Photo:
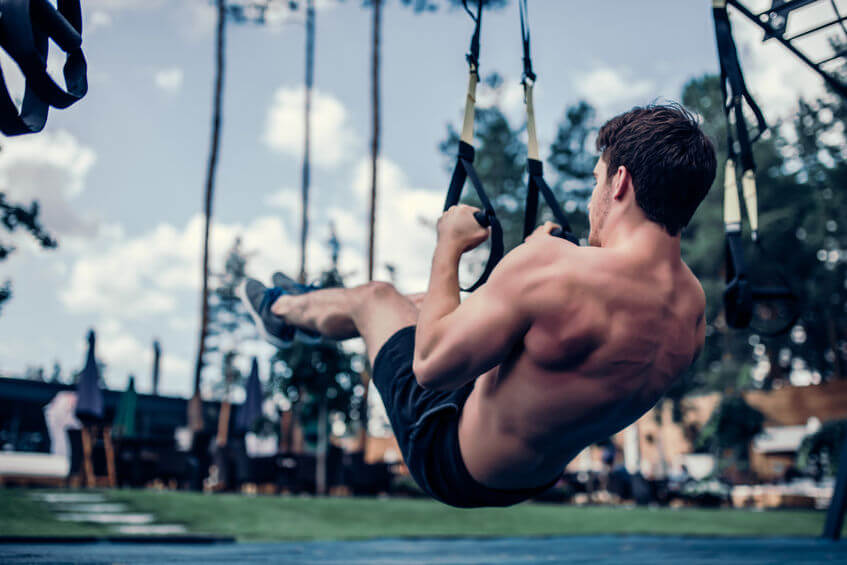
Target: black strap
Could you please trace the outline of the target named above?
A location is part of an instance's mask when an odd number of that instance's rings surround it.
[[[540,160],[528,158],[527,162],[528,174],[528,182],[525,209],[523,237],[529,236],[535,228],[540,192],[562,229],[556,229],[550,234],[578,245],[578,239],[573,233],[566,216],[559,203],[543,177],[543,166]],[[528,13],[527,0],[518,0],[521,30],[521,38],[523,50],[523,73],[522,80],[527,98],[527,106],[531,103],[531,91],[527,89],[536,79],[536,75],[533,70],[530,47],[531,41],[528,19]],[[534,116],[530,115],[528,106],[527,119],[531,136],[534,131]],[[533,120],[532,128],[529,127],[529,120]]]
[[[444,207],[445,211],[452,206],[458,204],[465,182],[469,178],[479,198],[483,208],[483,212],[476,212],[475,216],[480,225],[491,228],[491,236],[490,253],[485,269],[477,281],[470,287],[462,290],[468,292],[472,292],[485,283],[491,273],[504,254],[503,231],[492,204],[486,193],[473,165],[474,155],[474,147],[460,140],[458,158],[451,179]]]
[[[481,226],[491,228],[491,241],[488,261],[479,279],[470,287],[462,290],[468,292],[472,292],[485,283],[493,269],[502,257],[504,252],[503,231],[492,204],[486,193],[473,165],[475,151],[471,143],[472,131],[465,132],[465,125],[472,126],[475,111],[473,103],[474,93],[469,89],[465,112],[465,120],[456,164],[452,174],[444,206],[445,211],[459,202],[465,182],[469,178],[483,206],[483,211],[473,214]],[[478,0],[476,15],[468,7],[467,0],[463,0],[463,6],[475,24],[467,59],[471,76],[470,89],[474,88],[478,77],[481,23],[483,0]]]
[[[38,97],[32,87],[30,81],[26,80],[25,92],[20,112],[8,91],[0,68],[0,132],[9,136],[40,132],[46,123],[49,106]]]
[[[738,58],[726,6],[714,5],[713,14],[721,77],[721,88],[727,127],[727,142],[729,158],[736,161],[735,138],[733,132],[731,113],[735,115],[735,127],[740,153],[742,170],[755,170],[755,164],[753,160],[752,143],[743,113],[743,100],[747,100],[758,120],[761,113],[747,90]],[[728,325],[735,328],[746,328],[750,323],[753,313],[753,296],[747,273],[743,252],[743,242],[741,238],[741,224],[726,227],[725,260],[725,281],[724,300],[725,314]],[[737,190],[737,179],[732,179],[732,185],[727,190]]]
[[[472,36],[468,53],[466,58],[473,71],[477,70],[479,67],[480,45],[481,21],[483,0],[478,0],[477,13],[475,14],[469,9],[467,0],[463,0],[463,7],[468,14],[475,23],[475,27]]]
[[[527,80],[535,81],[536,76],[532,68],[532,63],[530,53],[530,32],[528,18],[528,13],[527,0],[519,0],[519,10],[523,52],[523,80]]]
[[[542,162],[534,159],[528,159],[528,165],[529,177],[524,220],[523,238],[529,236],[535,228],[536,223],[540,192],[552,212],[557,223],[561,226],[561,230],[556,229],[550,234],[579,245],[579,241],[573,232],[565,214],[543,176],[543,167]]]
[[[0,91],[0,130],[9,135],[35,132],[43,128],[47,115],[47,106],[66,108],[84,96],[87,91],[87,65],[81,48],[82,16],[79,0],[58,0],[56,8],[47,0],[0,0],[0,45],[11,57],[20,68],[25,78],[25,94],[20,114],[12,101],[4,82]],[[63,69],[67,90],[60,87],[47,73],[48,48],[50,38],[67,54]]]
[[[713,12],[721,75],[721,87],[727,131],[727,143],[729,159],[738,162],[742,173],[755,172],[756,168],[753,152],[753,145],[767,128],[762,112],[747,88],[738,58],[729,18],[725,4],[715,3]],[[746,328],[753,323],[756,303],[767,301],[782,301],[795,306],[799,301],[797,295],[787,285],[771,286],[755,286],[750,279],[744,255],[741,225],[727,223],[725,231],[725,276],[724,305],[727,324],[734,328]],[[782,325],[771,331],[756,330],[773,336],[788,331],[796,321],[799,313],[796,309],[793,314],[787,317]],[[751,137],[743,109],[745,101],[755,116],[757,131],[755,135]],[[732,178],[724,190],[738,190],[737,178]],[[735,167],[728,167],[727,174],[736,175]]]
[[[725,275],[726,284],[723,296],[726,320],[730,327],[740,329],[748,327],[752,319],[754,302],[752,288],[748,278],[742,250],[743,244],[740,231],[726,233],[725,247],[726,253]]]
[[[752,145],[768,128],[761,110],[749,92],[745,82],[739,61],[726,6],[714,7],[713,12],[721,75],[721,86],[725,112],[728,126],[727,130],[729,153],[735,157],[735,151],[730,113],[734,113],[736,134],[739,147],[738,158],[742,171],[755,170],[755,164],[753,157]],[[753,113],[757,123],[757,133],[751,137],[743,111],[743,107],[745,100]]]

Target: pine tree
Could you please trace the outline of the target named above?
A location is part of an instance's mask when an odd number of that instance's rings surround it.
[[[4,193],[0,192],[0,223],[10,232],[14,232],[19,228],[27,232],[45,249],[52,249],[57,247],[58,243],[42,226],[38,217],[40,211],[38,201],[32,201],[28,207],[18,203],[8,202]],[[5,280],[0,286],[0,312],[2,312],[2,305],[12,297],[12,286],[10,280]],[[0,240],[0,261],[6,260],[16,249],[12,244]]]

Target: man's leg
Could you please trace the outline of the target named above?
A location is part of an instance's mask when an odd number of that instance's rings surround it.
[[[282,295],[271,306],[271,312],[293,325],[317,331],[327,338],[341,340],[361,336],[365,341],[371,366],[383,344],[400,329],[416,324],[418,316],[418,307],[423,295],[419,294],[407,297],[401,294],[389,283],[374,281],[355,288],[328,288],[297,295]]]

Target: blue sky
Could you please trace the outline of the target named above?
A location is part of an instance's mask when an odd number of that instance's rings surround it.
[[[129,372],[136,375],[139,392],[150,390],[151,339],[159,337],[164,349],[163,393],[189,395],[198,320],[203,190],[212,100],[214,10],[205,0],[84,0],[84,47],[89,66],[90,94],[69,110],[53,111],[43,133],[0,141],[0,188],[14,200],[40,199],[45,224],[60,240],[59,250],[40,251],[26,237],[12,237],[19,250],[1,265],[0,279],[13,278],[15,295],[0,314],[0,374],[17,375],[30,366],[50,367],[57,360],[66,372],[82,366],[86,329],[98,329],[98,354],[108,366],[104,379],[111,388],[124,388]],[[214,206],[213,265],[218,265],[237,234],[252,254],[248,270],[265,279],[275,269],[297,272],[304,32],[300,16],[287,16],[272,26],[228,25],[222,143]],[[567,105],[587,98],[605,119],[638,103],[677,98],[686,79],[718,71],[708,0],[593,1],[533,0],[530,4],[537,85],[536,102],[542,148],[548,145]],[[396,264],[401,291],[423,291],[435,235],[417,219],[437,219],[448,179],[444,158],[436,151],[449,123],[459,127],[468,71],[463,59],[472,25],[457,9],[417,15],[389,0],[383,19],[383,128],[377,246],[379,278],[388,279],[385,263]],[[328,221],[335,221],[343,247],[340,265],[350,284],[364,283],[370,126],[370,13],[356,1],[318,1],[310,259],[311,275],[328,265]],[[734,18],[747,80],[771,120],[788,115],[798,94],[819,94],[822,82],[776,45],[761,44],[758,30]],[[499,72],[506,80],[499,92],[480,92],[480,104],[499,102],[516,126],[522,120],[520,41],[515,3],[503,10],[486,14],[482,40],[482,73]],[[826,16],[813,10],[799,15],[791,24],[799,30]],[[5,55],[0,62],[14,92],[22,84]],[[243,350],[267,358],[271,348],[252,341]],[[754,8],[769,2],[750,1]]]

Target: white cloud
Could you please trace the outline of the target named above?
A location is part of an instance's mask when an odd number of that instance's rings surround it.
[[[386,262],[396,267],[397,285],[403,292],[419,292],[426,289],[431,258],[435,243],[435,231],[421,222],[421,218],[433,224],[440,215],[443,202],[443,194],[436,191],[413,187],[400,167],[389,159],[381,158],[378,167],[378,199],[376,237],[376,249],[377,261],[375,277],[379,280],[390,280],[390,274],[385,267]],[[367,242],[368,204],[370,196],[371,164],[369,159],[362,159],[355,168],[352,179],[352,188],[359,202],[354,206],[337,207],[329,210],[329,216],[335,221],[339,237],[342,242],[362,242],[354,249],[342,248],[341,265],[342,271],[355,270],[358,280],[349,282],[364,283],[367,262],[366,249]]]
[[[496,106],[511,120],[520,123],[525,119],[525,108],[523,87],[519,80],[507,76],[497,88],[492,88],[484,82],[480,83],[477,88],[475,104],[477,108],[488,108]],[[536,87],[535,92],[537,97],[538,90]],[[464,98],[461,103],[464,104]]]
[[[95,313],[124,320],[162,315],[171,315],[171,325],[184,325],[178,317],[184,313],[180,306],[187,296],[197,292],[201,285],[201,273],[203,216],[198,214],[193,217],[181,228],[164,223],[145,233],[135,237],[117,236],[101,251],[88,250],[73,261],[67,286],[60,294],[61,300],[69,310],[79,313]],[[252,253],[249,264],[251,275],[267,280],[275,269],[294,274],[298,266],[295,239],[278,217],[261,217],[247,225],[214,223],[211,238],[212,270],[219,269],[227,251],[237,236],[242,236],[243,250]],[[311,266],[322,265],[327,262],[327,253],[320,242],[313,242],[309,249]]]
[[[180,90],[183,82],[184,73],[182,69],[177,67],[173,67],[171,68],[161,69],[155,73],[154,78],[155,85],[162,90],[169,93],[175,93]]]
[[[607,67],[601,67],[588,72],[577,73],[575,88],[580,95],[590,100],[599,107],[605,110],[617,107],[626,103],[639,102],[650,102],[643,99],[650,94],[654,87],[651,81],[644,79],[637,79],[631,76],[626,72]]]
[[[140,392],[148,392],[150,370],[153,360],[152,341],[144,344],[113,321],[102,324],[97,330],[96,356],[107,365],[105,373],[108,386],[113,389],[121,389],[127,386],[128,376],[132,373],[136,378],[136,389]],[[185,392],[185,384],[190,383],[191,367],[190,361],[182,357],[165,352],[161,357],[160,374],[161,392]],[[182,387],[164,386],[168,383],[183,383]]]
[[[329,94],[314,90],[312,96],[311,131],[312,162],[319,166],[331,168],[343,163],[357,148],[359,141],[349,122],[347,111],[341,101]],[[281,87],[274,93],[273,100],[268,112],[263,139],[264,143],[272,149],[281,153],[300,158],[303,152],[305,91],[303,87]]]
[[[91,33],[97,29],[111,27],[112,23],[112,16],[107,12],[103,10],[96,10],[91,13],[86,22],[84,28],[86,32]]]
[[[264,204],[270,207],[282,210],[289,220],[293,219],[296,215],[300,213],[300,189],[288,186],[281,188],[274,192],[265,196],[263,200]]]
[[[32,200],[39,200],[42,220],[52,234],[89,236],[96,233],[96,222],[79,216],[70,204],[84,189],[86,178],[96,160],[95,150],[81,144],[74,136],[66,131],[61,130],[53,133],[47,132],[32,136],[23,136],[6,139],[0,152],[0,189],[12,200],[27,203]]]

